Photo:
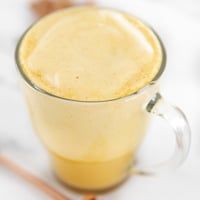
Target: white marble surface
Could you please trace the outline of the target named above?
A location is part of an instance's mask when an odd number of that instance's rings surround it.
[[[192,131],[192,145],[189,157],[186,162],[182,167],[172,174],[146,177],[139,176],[130,178],[126,183],[116,190],[100,196],[100,200],[145,200],[149,199],[156,200],[186,200],[190,199],[195,200],[200,200],[200,138],[199,134],[200,128],[199,120],[200,110],[200,43],[200,4],[199,0],[142,0],[138,1],[124,0],[103,0],[101,3],[123,9],[133,13],[148,21],[157,31],[160,35],[166,47],[168,58],[167,67],[162,79],[162,92],[166,99],[182,108],[186,114],[191,125]],[[27,6],[28,0],[9,0],[5,1],[1,0],[0,13],[0,118],[0,151],[14,158],[25,167],[44,179],[75,200],[79,200],[80,196],[59,184],[54,178],[48,165],[46,153],[32,130],[22,95],[17,84],[17,75],[15,71],[14,55],[14,48],[20,35],[31,22],[32,17],[28,11]],[[168,156],[172,153],[173,145],[173,137],[167,125],[159,119],[155,119],[142,148],[140,154],[141,160],[150,163],[158,162]],[[36,189],[30,186],[0,166],[0,199],[5,200],[42,200],[49,198]]]

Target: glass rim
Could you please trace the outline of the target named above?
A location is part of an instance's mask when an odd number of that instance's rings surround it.
[[[26,35],[31,29],[33,27],[41,20],[45,18],[43,17],[35,22],[23,33],[18,42],[16,47],[15,54],[15,59],[17,67],[17,70],[23,79],[31,88],[44,95],[46,95],[57,99],[71,102],[84,103],[103,103],[115,101],[120,100],[127,98],[134,97],[138,95],[144,91],[150,86],[154,84],[161,76],[165,70],[167,57],[165,48],[163,43],[160,37],[154,29],[147,23],[136,16],[133,17],[135,17],[140,21],[148,28],[150,29],[155,36],[159,43],[161,49],[162,55],[162,60],[159,71],[157,73],[153,79],[147,84],[143,87],[141,88],[137,91],[127,95],[115,98],[103,100],[79,100],[62,97],[49,92],[43,89],[33,82],[24,72],[21,66],[20,60],[19,57],[19,50],[24,38]],[[100,8],[104,8],[113,10],[117,10],[118,9],[113,8],[98,6],[96,7]],[[125,13],[132,15],[133,14],[120,10],[119,9],[120,12]],[[67,9],[71,9],[69,8],[64,8]],[[60,12],[58,11],[57,11],[55,12]]]

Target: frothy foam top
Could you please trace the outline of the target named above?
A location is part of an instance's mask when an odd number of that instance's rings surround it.
[[[162,61],[162,52],[159,41],[149,28],[136,18],[127,14],[112,10],[92,7],[78,7],[59,11],[44,18],[34,25],[26,34],[21,44],[19,51],[19,58],[23,71],[34,84],[52,94],[62,97],[70,99],[86,101],[92,101],[105,100],[117,98],[136,92],[150,82],[158,72]]]

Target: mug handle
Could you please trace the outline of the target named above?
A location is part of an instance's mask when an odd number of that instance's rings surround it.
[[[185,115],[184,114],[180,109],[169,104],[163,99],[160,93],[156,93],[155,95],[149,102],[146,106],[146,111],[151,114],[158,116],[165,120],[172,128],[174,132],[176,141],[174,153],[170,159],[154,166],[148,167],[140,167],[139,169],[135,169],[134,168],[133,173],[144,174],[153,174],[161,172],[168,172],[173,170],[180,166],[185,160],[188,154],[190,148],[191,138],[191,132],[190,127]]]

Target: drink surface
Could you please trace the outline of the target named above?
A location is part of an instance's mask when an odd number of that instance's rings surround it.
[[[162,52],[160,44],[157,38],[151,30],[144,24],[136,18],[130,15],[113,10],[91,7],[78,7],[59,11],[44,18],[34,25],[26,34],[21,44],[19,51],[19,60],[23,70],[27,77],[36,85],[46,91],[53,94],[64,98],[85,101],[97,101],[114,99],[128,95],[136,92],[152,81],[155,76],[159,71],[162,59]]]

